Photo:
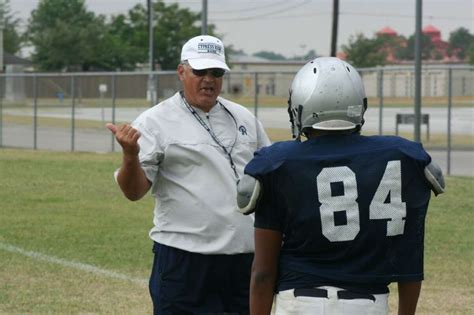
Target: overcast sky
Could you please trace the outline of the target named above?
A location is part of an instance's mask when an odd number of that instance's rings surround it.
[[[242,49],[249,54],[264,50],[282,54],[288,57],[305,54],[313,48],[318,55],[328,55],[330,50],[332,15],[332,0],[208,0],[208,22],[216,25],[217,33],[222,35],[222,39],[226,45],[232,44],[235,49]],[[415,32],[415,0],[340,0],[338,47],[348,43],[349,37],[361,32],[368,37],[372,37],[377,31],[386,26],[390,26],[400,34],[408,37]],[[432,25],[440,29],[443,39],[448,40],[450,32],[460,27],[466,28],[474,35],[473,0],[423,0],[423,26]],[[141,3],[146,7],[146,0],[86,0],[87,8],[97,14],[116,14],[125,13],[137,3]],[[24,21],[28,19],[32,10],[36,8],[39,0],[10,0],[11,12]],[[166,3],[177,3],[194,11],[201,11],[202,0],[186,1],[165,0]]]

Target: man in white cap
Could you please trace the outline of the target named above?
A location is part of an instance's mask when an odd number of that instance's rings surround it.
[[[249,312],[248,301],[250,274],[254,248],[253,237],[253,217],[240,215],[237,211],[236,196],[236,184],[242,176],[244,167],[258,148],[271,144],[261,124],[250,111],[242,106],[219,97],[225,72],[230,70],[225,61],[224,45],[217,37],[202,35],[193,38],[184,44],[177,71],[183,90],[142,113],[132,124],[114,125],[108,123],[107,128],[113,133],[123,149],[123,159],[121,167],[116,173],[116,180],[124,194],[130,200],[140,200],[150,189],[155,201],[153,227],[149,234],[154,243],[153,251],[155,255],[149,286],[154,308],[154,314],[220,314],[224,313],[245,314]]]

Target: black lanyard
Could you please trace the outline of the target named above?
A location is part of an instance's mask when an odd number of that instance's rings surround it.
[[[180,92],[181,97],[184,103],[188,110],[192,113],[195,118],[210,135],[215,142],[219,145],[228,157],[231,167],[234,172],[236,179],[239,180],[239,176],[236,169],[236,166],[232,158],[231,154],[237,140],[237,131],[236,136],[232,145],[229,151],[221,142],[217,137],[213,131],[199,115],[196,111],[186,100],[182,92]],[[218,101],[219,105],[226,111],[233,120],[237,129],[237,122],[235,118],[232,114],[223,104]]]

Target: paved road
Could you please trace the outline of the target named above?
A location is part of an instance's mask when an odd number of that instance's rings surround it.
[[[474,123],[473,125],[474,108],[457,108],[452,110],[451,129],[451,133],[459,135],[474,135]],[[266,127],[273,128],[287,128],[289,121],[286,109],[280,108],[263,108],[258,110],[258,117]],[[447,133],[447,110],[440,108],[426,108],[421,112],[429,115],[429,121],[430,133]],[[384,134],[391,134],[395,133],[396,113],[413,114],[413,110],[402,108],[387,108],[383,110],[382,128]],[[379,127],[379,108],[374,108],[367,111],[365,115],[365,121],[364,130],[378,133]],[[413,125],[399,125],[399,131],[406,131],[413,132]],[[427,126],[422,124],[422,133],[426,132]]]
[[[85,130],[77,129],[74,136],[74,151],[104,152],[111,152],[113,142],[115,151],[120,150],[119,146],[105,127],[104,130]],[[73,149],[72,144],[72,135],[70,129],[46,127],[39,127],[37,134],[37,149],[41,149],[61,151],[70,151]],[[3,146],[9,147],[34,148],[34,135],[33,128],[19,125],[5,125],[2,130]],[[464,176],[474,176],[474,151],[452,151],[450,156],[451,166],[451,175]],[[431,155],[440,165],[447,175],[447,164],[448,158],[446,150],[428,150]]]
[[[451,130],[452,134],[465,135],[474,135],[474,108],[465,107],[467,108],[456,108],[452,109]],[[258,108],[258,117],[267,128],[289,128],[289,121],[287,112],[285,108]],[[421,113],[429,115],[429,123],[430,133],[447,133],[447,118],[448,114],[446,108],[432,108],[428,107],[423,109]],[[112,113],[111,108],[76,108],[75,117],[77,119],[99,120],[108,121],[112,121]],[[395,129],[395,118],[397,113],[412,114],[414,110],[407,108],[385,108],[383,111],[382,127],[384,135],[394,133]],[[365,115],[366,125],[365,123],[364,130],[378,133],[379,127],[379,108],[369,108]],[[115,113],[116,121],[132,121],[146,108],[117,108]],[[62,118],[71,119],[71,108],[60,108],[58,109],[43,109],[38,112],[38,116]],[[15,110],[9,109],[4,111],[5,114],[22,115],[33,115],[32,109],[22,110]],[[399,130],[413,132],[413,125],[399,125]],[[422,133],[426,132],[428,126],[422,125]]]

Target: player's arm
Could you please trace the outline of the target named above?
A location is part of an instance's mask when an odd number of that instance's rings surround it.
[[[122,148],[123,153],[122,164],[118,172],[116,179],[123,193],[128,199],[133,201],[141,199],[146,194],[150,188],[151,184],[146,177],[144,172],[140,165],[138,155],[140,148],[138,142],[140,136],[139,132],[128,124],[119,125],[107,124],[107,127],[115,136]]]
[[[250,287],[250,314],[256,315],[259,314],[270,314],[272,306],[278,266],[279,257],[282,240],[282,233],[274,230],[255,228],[255,254],[252,267]]]
[[[398,282],[398,290],[399,300],[398,311],[398,315],[415,315],[418,300],[421,289],[422,283],[421,281],[414,281],[412,282]]]

